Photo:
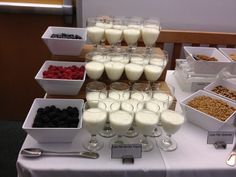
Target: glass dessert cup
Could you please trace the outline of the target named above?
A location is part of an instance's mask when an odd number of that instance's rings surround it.
[[[130,84],[131,87],[137,80],[139,80],[142,75],[142,74],[144,70],[144,69],[143,65],[136,64],[132,63],[128,63],[130,64],[125,65],[125,72],[126,76],[130,82],[129,84]]]
[[[112,140],[111,143],[112,144],[119,144],[117,145],[127,144],[122,138],[127,132],[128,130],[131,126],[133,122],[133,113],[124,111],[123,110],[119,110],[117,111],[111,112],[109,116],[110,123],[112,130],[116,133],[117,137]]]
[[[115,134],[112,130],[110,126],[109,117],[110,112],[116,111],[120,109],[120,103],[117,101],[113,99],[107,98],[106,99],[100,100],[98,104],[98,108],[102,109],[108,112],[108,117],[106,121],[105,125],[102,131],[99,132],[99,135],[103,137],[108,138],[115,136]]]
[[[139,83],[134,83],[132,86],[131,98],[134,99],[135,99],[141,102],[150,100],[152,97],[152,92],[151,88],[149,84],[144,82],[145,83],[141,82],[137,82]]]
[[[170,110],[166,110],[161,113],[161,117],[162,125],[163,128],[166,133],[166,136],[163,136],[157,140],[157,146],[163,150],[166,151],[173,151],[177,149],[177,143],[173,140],[174,139],[170,136],[176,133],[180,128],[184,122],[184,116],[174,111]]]
[[[95,62],[104,63],[109,62],[111,59],[107,52],[94,51],[87,53],[85,56],[85,58],[86,62],[95,61]]]
[[[121,41],[122,35],[123,34],[122,23],[121,19],[113,19],[113,24],[112,28],[109,28],[105,29],[105,35],[106,39],[111,46],[111,51],[115,51],[116,46],[119,41]]]
[[[103,63],[102,63],[95,61],[90,61],[86,63],[85,68],[86,69],[86,73],[90,79],[95,80],[101,79],[99,78],[101,77],[103,73],[105,68]]]
[[[102,82],[96,81],[91,81],[93,82],[89,82],[86,86],[86,97],[87,103],[89,106],[90,107],[96,108],[98,105],[99,100],[101,100],[107,98],[107,95],[106,84]]]
[[[111,61],[115,62],[119,62],[124,64],[128,64],[130,60],[130,58],[128,54],[124,52],[112,52],[108,54],[108,59],[109,57]]]
[[[167,51],[163,50],[162,49],[162,53],[154,53],[154,52],[149,55],[147,55],[147,56],[149,60],[149,64],[161,67],[165,69],[166,65],[167,66],[169,58],[168,58],[169,56]]]
[[[124,39],[128,46],[128,48],[127,52],[129,52],[130,53],[135,51],[136,50],[137,42],[141,35],[141,27],[142,23],[140,19],[136,18],[129,18],[131,19],[127,19],[127,28],[123,30]]]
[[[142,146],[142,150],[143,152],[147,152],[152,151],[153,147],[154,147],[153,142],[148,139],[148,136],[150,136],[155,128],[156,125],[159,120],[159,116],[156,113],[149,110],[145,108],[139,111],[135,114],[135,117],[136,127],[140,134],[142,134],[142,136],[139,142]]]
[[[125,66],[126,65],[120,62],[109,61],[111,62],[108,62],[104,64],[105,68],[105,71],[108,78],[112,81],[116,81],[120,79],[123,73]]]
[[[99,46],[102,40],[103,38],[104,40],[105,32],[104,28],[97,26],[96,24],[98,20],[97,18],[88,18],[86,21],[87,33],[89,40],[93,43],[94,47],[94,51],[98,51]]]
[[[130,87],[127,83],[121,82],[113,82],[110,86],[110,91],[109,89],[108,97],[116,100],[120,102],[126,100],[128,100],[130,97]]]
[[[90,140],[86,141],[83,143],[83,147],[87,150],[92,151],[97,151],[103,148],[104,144],[98,140],[96,136],[98,132],[100,132],[103,128],[105,124],[107,117],[107,112],[99,108],[91,108],[87,102],[86,102],[84,106],[83,117],[83,125],[86,129],[91,135],[91,136]]]
[[[121,109],[130,113],[133,114],[138,110],[142,109],[143,105],[136,100],[132,99],[128,99],[130,100],[123,101],[121,104]],[[128,130],[126,134],[125,135],[126,137],[131,138],[138,136],[138,132],[135,129],[135,122],[133,122],[131,126]]]
[[[146,65],[144,68],[144,74],[146,78],[149,82],[150,87],[152,87],[154,83],[155,82],[159,79],[164,69],[164,68],[159,66],[153,65]]]
[[[105,35],[105,30],[107,29],[111,29],[113,25],[112,21],[113,23],[112,17],[108,16],[99,16],[95,19],[97,19],[96,24],[96,26],[101,28],[104,29],[104,36],[101,41],[101,45],[100,49],[102,52],[106,52],[110,50],[106,48],[105,43],[106,40]]]
[[[153,89],[153,98],[158,100],[161,101],[169,103],[166,105],[168,105],[168,109],[172,106],[174,99],[175,90],[174,86],[170,85],[171,84],[164,83],[160,82],[162,83],[157,83],[153,84],[152,91]]]
[[[159,107],[159,113],[157,114],[160,114],[164,111],[168,109],[168,99],[165,103],[165,101],[161,101],[153,98],[148,102],[150,102],[149,104],[153,103],[152,102],[158,105]],[[151,135],[151,137],[158,137],[162,135],[161,122],[161,120],[159,120],[157,124],[155,129],[153,131]]]
[[[152,52],[152,48],[156,42],[159,36],[160,32],[160,23],[159,19],[149,18],[151,19],[148,19],[144,20],[143,25],[143,27],[141,31],[142,35],[142,38],[144,43],[146,47],[146,52],[147,54],[151,54]]]

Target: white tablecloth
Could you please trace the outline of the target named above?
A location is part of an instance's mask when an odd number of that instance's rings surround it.
[[[135,164],[131,165],[123,165],[120,159],[110,159],[110,150],[109,139],[101,138],[105,143],[105,147],[99,152],[100,158],[95,160],[78,158],[60,157],[46,157],[35,159],[27,159],[19,155],[17,162],[17,168],[19,177],[88,177],[100,177],[111,177],[122,176],[126,177],[133,176],[138,176],[173,177],[220,177],[224,176],[231,177],[236,177],[236,168],[233,168],[226,165],[225,161],[232,149],[232,145],[228,145],[227,150],[217,150],[211,145],[206,145],[207,137],[207,132],[204,130],[195,126],[187,122],[184,125],[173,137],[178,142],[178,150],[171,152],[160,151],[156,146],[152,152],[143,153],[143,158],[139,159],[135,159]],[[88,133],[83,128],[72,144],[47,143],[39,144],[28,135],[22,147],[22,148],[39,147],[49,150],[56,150],[61,151],[65,150],[70,151],[83,150],[81,143],[82,142],[89,137]],[[166,82],[175,86],[175,95],[178,102],[192,93],[182,92],[175,79],[172,71],[167,72]],[[181,111],[178,103],[175,110]],[[137,138],[132,141],[137,141]]]

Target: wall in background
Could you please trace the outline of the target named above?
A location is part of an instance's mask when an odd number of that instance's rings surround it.
[[[130,16],[153,17],[158,17],[161,19],[162,27],[166,29],[176,29],[208,31],[236,32],[236,25],[235,21],[236,13],[236,0],[169,0],[77,0],[77,20],[78,26],[85,25],[85,21],[87,17],[92,17],[100,15]]]

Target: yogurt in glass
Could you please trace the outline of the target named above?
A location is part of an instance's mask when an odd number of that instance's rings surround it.
[[[88,62],[85,66],[86,72],[88,76],[92,79],[96,80],[100,78],[102,75],[104,71],[104,64],[103,64],[99,62],[91,61],[92,62]]]
[[[174,111],[170,110],[165,110],[167,111],[162,112],[161,116],[161,120],[163,128],[168,135],[171,135],[176,133],[180,128],[184,122],[184,116]]]
[[[102,28],[94,26],[90,26],[92,27],[87,27],[87,33],[88,37],[92,42],[97,44],[101,42],[100,41],[104,38],[105,30]]]
[[[114,132],[118,135],[125,135],[128,130],[131,126],[133,121],[133,116],[127,112],[126,111],[118,110],[119,111],[111,112],[109,118],[111,127]]]
[[[127,77],[130,81],[134,81],[138,80],[141,76],[143,72],[144,69],[143,66],[137,64],[131,63],[130,63],[126,65],[125,68],[125,72]]]
[[[123,63],[117,62],[108,62],[106,63],[105,64],[105,70],[107,75],[110,80],[114,81],[119,80],[123,73],[125,65]]]
[[[145,76],[148,81],[157,81],[161,75],[163,70],[163,68],[158,66],[152,65],[146,65],[144,68],[144,72]]]
[[[90,108],[86,110],[85,110],[83,114],[83,125],[92,135],[96,135],[98,132],[102,130],[105,124],[107,118],[107,114],[106,111],[103,110],[98,108]]]
[[[122,34],[122,30],[116,29],[106,29],[105,31],[105,35],[107,40],[109,44],[115,44],[121,40]]]

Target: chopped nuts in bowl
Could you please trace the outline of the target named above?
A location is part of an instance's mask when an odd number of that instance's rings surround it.
[[[181,107],[185,114],[187,120],[196,125],[200,127],[209,131],[226,130],[232,128],[236,114],[236,103],[229,100],[223,98],[217,95],[207,92],[208,91],[199,90],[182,101],[181,102]]]

